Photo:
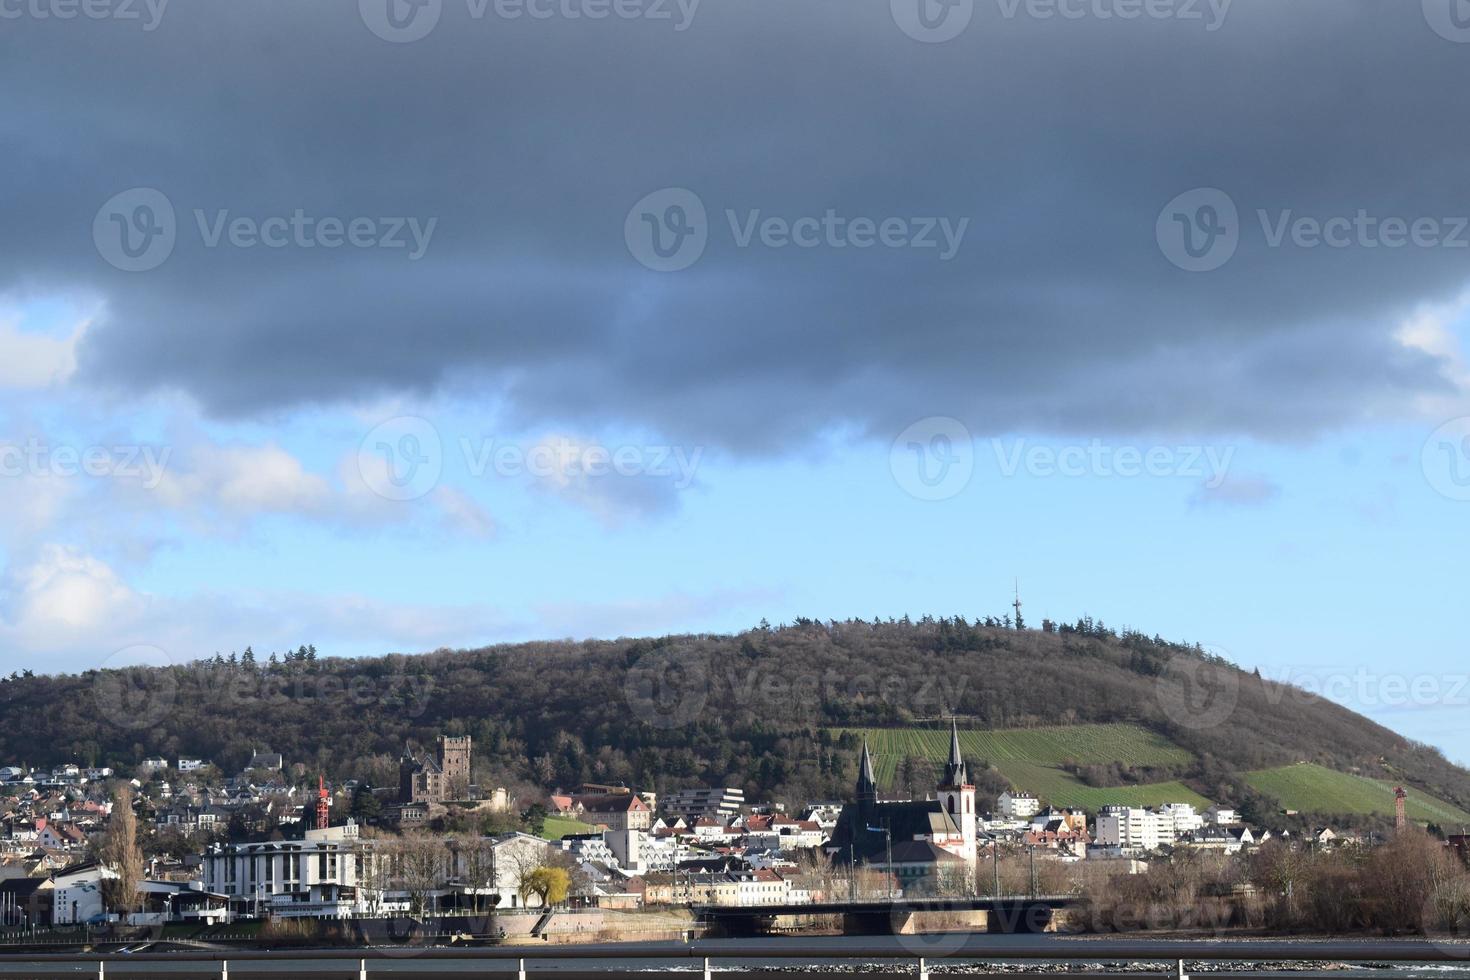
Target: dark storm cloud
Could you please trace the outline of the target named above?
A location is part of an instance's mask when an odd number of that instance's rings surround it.
[[[441,390],[505,400],[527,422],[644,425],[677,437],[761,450],[790,446],[831,425],[890,435],[922,415],[956,416],[979,432],[1000,430],[1245,432],[1285,439],[1406,409],[1416,395],[1446,389],[1441,364],[1392,340],[1393,326],[1419,302],[1450,298],[1470,279],[1470,249],[1271,246],[1255,212],[1413,218],[1470,215],[1469,137],[1461,119],[1470,48],[1434,34],[1414,2],[1236,0],[1218,29],[1176,18],[1100,19],[1108,0],[1092,0],[1079,19],[1038,19],[995,0],[978,0],[970,28],[947,44],[921,44],[899,31],[887,0],[704,0],[682,32],[670,20],[470,17],[465,0],[445,0],[439,25],[417,43],[389,44],[368,31],[353,0],[173,3],[153,32],[120,21],[0,20],[0,157],[4,164],[0,291],[82,290],[105,298],[108,314],[79,352],[84,381],[127,389],[182,388],[218,415],[259,415],[302,404]],[[741,246],[725,214],[820,218],[830,209],[843,218],[970,221],[951,261],[932,249]],[[401,218],[438,222],[417,261],[408,247],[205,247],[221,212],[259,222],[301,210],[306,218],[369,219],[377,241]],[[1224,189],[1240,210],[1239,248],[1219,270],[1192,274],[1171,265],[1155,239],[1155,219],[1169,199],[1198,186]],[[657,274],[633,259],[623,223],[637,200],[667,186],[692,189],[709,212],[709,246],[688,270]],[[167,261],[149,272],[119,272],[93,246],[93,220],[104,201],[134,186],[160,190],[177,212],[177,241]]]

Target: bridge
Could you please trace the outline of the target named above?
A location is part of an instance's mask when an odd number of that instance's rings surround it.
[[[691,908],[697,920],[710,928],[712,936],[749,937],[777,931],[779,918],[788,917],[839,916],[844,935],[909,935],[921,929],[924,915],[932,920],[942,915],[976,932],[1033,934],[1053,931],[1061,919],[1057,913],[1075,904],[1076,896],[976,896],[797,903],[750,906],[697,905]]]

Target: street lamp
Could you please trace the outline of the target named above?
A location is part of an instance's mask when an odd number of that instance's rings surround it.
[[[886,864],[885,869],[889,877],[885,883],[885,897],[891,901],[893,897],[892,891],[894,871],[892,862],[891,831],[888,827],[876,828],[870,826],[866,829],[870,832],[881,832],[885,835],[886,855]]]

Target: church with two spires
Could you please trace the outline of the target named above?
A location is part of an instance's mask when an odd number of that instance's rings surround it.
[[[953,722],[949,758],[933,799],[892,801],[880,800],[870,750],[864,740],[854,802],[845,805],[826,851],[837,864],[854,864],[892,872],[902,880],[911,880],[938,873],[941,869],[962,870],[965,865],[972,871],[977,857],[977,834],[976,791],[960,752],[957,726]]]

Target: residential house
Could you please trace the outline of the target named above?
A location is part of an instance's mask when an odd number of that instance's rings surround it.
[[[999,815],[1003,818],[1013,820],[1028,820],[1039,812],[1041,808],[1040,800],[1032,793],[1020,791],[1005,791],[998,797],[997,808]]]

